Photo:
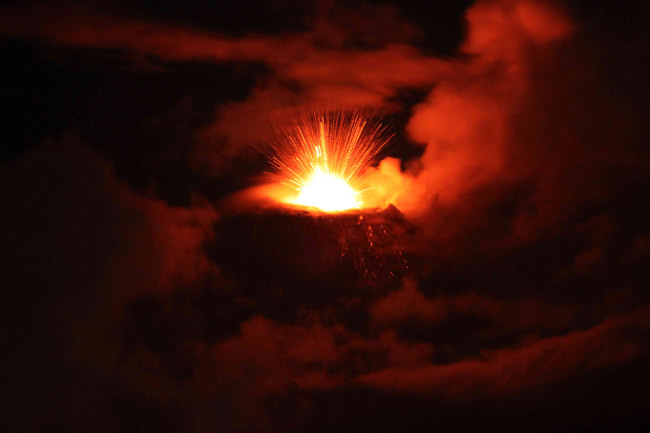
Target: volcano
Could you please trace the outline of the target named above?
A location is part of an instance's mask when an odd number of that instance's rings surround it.
[[[365,304],[398,287],[409,268],[409,254],[405,252],[404,245],[417,234],[417,228],[407,221],[398,209],[392,205],[382,210],[374,209],[358,210],[342,213],[317,213],[288,207],[260,208],[224,217],[220,224],[212,253],[224,271],[268,302],[275,304],[285,304],[292,309],[298,306],[312,308],[333,307],[347,305],[361,296]]]

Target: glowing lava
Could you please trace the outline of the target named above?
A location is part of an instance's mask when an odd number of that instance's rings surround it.
[[[384,135],[385,128],[379,124],[373,124],[357,113],[337,113],[325,115],[303,116],[302,122],[284,130],[282,139],[270,149],[271,163],[276,169],[274,176],[283,184],[291,189],[291,193],[275,198],[285,203],[316,208],[326,212],[335,212],[364,207],[361,193],[367,189],[362,187],[363,173],[372,163],[380,150],[384,147],[388,139]]]
[[[357,199],[358,192],[356,191],[342,179],[319,170],[310,178],[300,190],[298,197],[292,203],[310,207],[315,207],[328,212],[339,211],[360,207],[361,203]]]

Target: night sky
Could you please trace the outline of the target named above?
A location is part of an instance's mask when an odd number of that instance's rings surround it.
[[[640,0],[605,6],[588,1],[519,0],[351,2],[319,1],[99,1],[9,1],[0,6],[0,99],[3,103],[0,184],[2,191],[2,333],[0,429],[11,432],[650,432],[650,53],[650,6]],[[258,197],[259,185],[271,181],[268,145],[287,139],[280,131],[310,110],[320,113],[362,113],[371,123],[384,125],[388,142],[363,175],[383,204],[326,214]]]

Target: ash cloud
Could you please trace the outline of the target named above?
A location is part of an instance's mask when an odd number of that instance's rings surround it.
[[[5,37],[118,53],[162,74],[174,62],[264,66],[246,97],[223,102],[207,116],[213,120],[183,136],[188,157],[181,162],[203,181],[188,185],[186,206],[172,206],[153,192],[162,187],[135,188],[126,173],[115,174],[114,161],[74,136],[41,143],[1,166],[2,190],[9,208],[2,216],[9,258],[5,278],[11,293],[4,312],[5,335],[13,350],[4,361],[5,421],[12,430],[175,431],[373,431],[387,428],[456,430],[490,425],[494,430],[596,430],[594,415],[607,427],[629,420],[631,428],[647,426],[647,397],[649,244],[647,101],[635,94],[646,77],[627,62],[631,52],[613,50],[564,4],[534,0],[478,1],[465,11],[465,38],[453,57],[436,56],[421,46],[426,31],[403,18],[398,5],[344,7],[323,1],[300,31],[270,34],[228,35],[167,21],[103,14],[98,9],[4,8],[0,13],[0,31]],[[374,110],[406,124],[402,143],[411,158],[386,157],[370,173],[378,200],[398,207],[359,215],[321,217],[266,208],[233,211],[215,204],[222,199],[205,186],[215,173],[245,164],[251,146],[272,136],[274,126],[308,107]],[[417,101],[399,99],[410,90],[424,95]],[[540,407],[548,409],[547,420],[529,415]]]

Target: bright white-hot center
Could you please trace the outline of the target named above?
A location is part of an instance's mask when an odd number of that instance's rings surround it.
[[[321,170],[316,170],[313,174],[301,188],[298,195],[294,201],[294,204],[311,207],[315,207],[328,212],[345,210],[360,207],[361,203],[356,199],[357,192],[341,178]]]

